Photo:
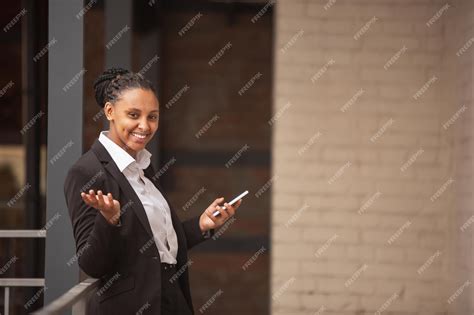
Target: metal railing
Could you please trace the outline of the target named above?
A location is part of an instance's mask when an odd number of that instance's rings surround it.
[[[36,315],[59,315],[72,308],[72,315],[81,315],[85,314],[86,308],[86,300],[89,295],[93,293],[98,289],[99,279],[89,278],[73,287],[68,291],[64,294],[46,306],[35,312],[31,314]]]
[[[0,278],[0,287],[4,287],[4,314],[7,315],[9,314],[9,309],[10,287],[44,287],[45,283],[44,279],[38,278]]]
[[[98,288],[98,279],[89,278],[73,287],[64,294],[46,306],[31,314],[40,315],[50,315],[61,314],[70,309],[72,309],[72,315],[81,315],[85,314],[86,299],[88,295],[95,292]],[[0,278],[0,287],[4,287],[4,315],[9,315],[10,297],[10,287],[45,287],[45,278]],[[43,230],[0,230],[0,238],[46,238],[46,230],[42,229]]]
[[[10,295],[10,287],[45,287],[45,282],[44,278],[0,278],[0,287],[4,287],[4,315],[9,315]],[[0,230],[0,238],[46,238],[46,230],[42,229],[43,230]]]

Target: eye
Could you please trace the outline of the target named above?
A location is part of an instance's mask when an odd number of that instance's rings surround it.
[[[129,113],[129,116],[132,118],[136,118],[139,116],[135,113]]]
[[[158,118],[158,116],[156,115],[151,115],[153,116],[148,116],[153,120],[157,120]]]

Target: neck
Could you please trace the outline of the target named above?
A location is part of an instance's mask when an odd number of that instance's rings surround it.
[[[113,132],[110,128],[106,134],[106,136],[119,146],[125,150],[128,153],[136,160],[137,152],[136,152],[130,148],[123,142],[121,140],[118,136],[116,136],[114,132]]]

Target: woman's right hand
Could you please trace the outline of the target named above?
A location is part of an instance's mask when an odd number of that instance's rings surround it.
[[[120,216],[120,202],[114,199],[111,193],[108,193],[105,197],[100,189],[99,191],[98,189],[97,194],[93,191],[95,190],[91,190],[87,193],[81,192],[81,196],[84,202],[88,205],[100,211],[101,214],[106,218],[108,222],[114,225],[118,224]]]

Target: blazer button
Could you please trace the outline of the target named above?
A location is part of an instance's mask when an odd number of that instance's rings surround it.
[[[157,256],[153,256],[152,259],[156,260],[160,257]]]

